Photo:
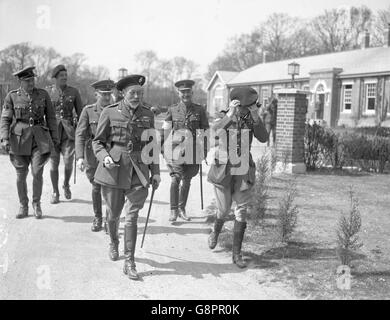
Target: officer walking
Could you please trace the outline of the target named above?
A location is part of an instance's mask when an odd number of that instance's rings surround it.
[[[211,166],[208,175],[208,181],[214,185],[214,191],[218,207],[217,218],[214,224],[212,232],[209,237],[208,242],[210,249],[215,249],[218,238],[224,223],[224,219],[230,211],[233,199],[236,203],[233,236],[233,255],[232,260],[238,267],[242,268],[247,267],[241,256],[241,247],[246,227],[246,221],[247,209],[251,199],[251,189],[254,185],[256,169],[250,151],[253,135],[261,142],[266,142],[268,138],[268,134],[258,113],[258,109],[256,103],[258,97],[257,93],[253,88],[247,87],[234,88],[230,94],[231,103],[226,113],[223,113],[214,123],[211,128],[219,137],[221,133],[226,133],[226,139],[218,138],[218,150],[219,154],[229,155],[224,159],[220,159],[217,155],[215,161]],[[231,143],[226,141],[233,139],[227,131],[232,129],[236,131],[237,150],[228,150]],[[239,162],[233,161],[233,151],[242,159]],[[248,133],[249,144],[245,144],[243,134]],[[241,168],[245,168],[249,161],[248,171],[242,172]]]
[[[209,127],[208,118],[205,109],[201,106],[192,102],[193,91],[192,88],[195,83],[193,80],[181,80],[175,83],[180,100],[178,104],[174,105],[168,110],[168,114],[163,124],[163,135],[162,142],[165,138],[163,149],[164,155],[167,160],[167,166],[170,172],[171,179],[170,194],[170,207],[171,211],[169,221],[173,222],[176,221],[178,216],[186,221],[190,221],[185,209],[190,188],[191,180],[199,172],[199,164],[206,156],[207,150],[205,150],[203,155],[197,154],[196,149],[197,134],[196,129],[202,129],[207,130]],[[176,148],[183,143],[183,139],[175,139],[175,131],[180,131],[182,130],[187,131],[192,135],[193,147],[193,156],[190,162],[179,160],[178,156],[185,156],[185,149],[178,153]],[[172,135],[171,146],[167,145],[168,141],[167,138],[170,132]],[[173,150],[172,154],[167,154],[167,150]]]
[[[151,174],[152,185],[156,189],[160,182],[160,171],[158,163],[145,164],[142,158],[141,151],[148,142],[140,140],[144,130],[154,129],[154,117],[153,112],[143,105],[143,85],[145,81],[145,77],[141,75],[129,75],[118,81],[116,86],[118,90],[122,91],[124,98],[119,102],[104,108],[101,114],[93,144],[93,150],[99,162],[94,178],[95,182],[101,184],[103,196],[106,202],[107,210],[107,221],[110,241],[109,258],[114,261],[118,259],[119,234],[118,233],[120,217],[126,198],[128,202],[125,208],[126,212],[124,234],[124,247],[125,255],[124,272],[130,279],[135,280],[139,278],[137,273],[134,255],[137,236],[137,225],[138,213],[143,207],[148,194],[148,188],[150,183],[149,170]]]
[[[59,138],[60,142],[59,147],[51,154],[51,168],[50,175],[53,189],[53,193],[50,201],[53,205],[59,203],[59,191],[58,187],[60,155],[62,154],[65,168],[64,171],[64,182],[63,186],[64,194],[66,199],[71,199],[71,193],[69,183],[72,174],[73,166],[73,161],[75,145],[75,128],[77,124],[77,120],[80,116],[83,107],[79,91],[75,88],[67,85],[67,71],[64,65],[57,65],[52,72],[52,78],[55,78],[55,84],[47,89],[49,93],[56,113]]]
[[[270,144],[271,130],[272,132],[272,143],[274,146],[276,139],[276,130],[277,108],[277,99],[274,97],[272,97],[271,100],[268,105],[261,108],[260,109],[260,115],[264,123],[269,136],[267,143],[267,146],[271,145]]]
[[[31,163],[33,179],[33,199],[32,204],[34,212],[34,216],[38,219],[42,217],[42,212],[40,204],[43,182],[43,174],[44,166],[48,160],[52,149],[59,143],[54,110],[51,103],[50,97],[46,91],[35,87],[34,71],[35,67],[28,67],[13,74],[19,78],[20,85],[19,89],[10,91],[5,99],[2,113],[0,131],[2,146],[10,155],[11,162],[16,169],[17,179],[17,188],[20,204],[20,208],[16,218],[23,218],[28,216],[28,202],[27,185],[26,181],[28,172],[28,168]]]
[[[98,162],[93,152],[92,145],[92,140],[95,136],[99,118],[104,107],[110,104],[112,91],[115,85],[115,83],[111,80],[103,80],[95,82],[91,85],[95,90],[97,100],[95,104],[88,105],[84,107],[79,120],[78,123],[75,135],[75,150],[77,162],[77,167],[82,171],[86,170],[87,177],[92,185],[92,200],[93,204],[94,218],[91,229],[94,233],[102,229],[102,209],[101,186],[94,181],[94,177]]]

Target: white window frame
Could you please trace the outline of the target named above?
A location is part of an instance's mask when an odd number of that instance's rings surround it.
[[[222,107],[223,107],[223,92],[224,88],[223,85],[219,84],[214,88],[214,94],[213,101],[215,109],[218,110]],[[220,105],[217,105],[217,101],[220,101]],[[216,94],[217,92],[219,93],[218,95]]]
[[[365,98],[364,105],[364,110],[363,114],[366,115],[375,115],[376,113],[376,109],[372,110],[368,110],[368,98],[369,100],[368,91],[368,86],[372,84],[375,84],[375,105],[376,107],[377,99],[377,88],[378,90],[377,83],[377,79],[368,79],[364,81]]]
[[[268,102],[268,101],[271,96],[271,92],[270,87],[261,87],[261,93],[262,103],[264,107],[266,105],[264,95],[264,91],[266,91],[267,95],[267,104]]]
[[[345,114],[349,114],[352,113],[352,98],[354,82],[352,81],[348,82],[343,82],[342,85],[342,89],[341,106],[341,112]],[[347,90],[351,90],[351,100],[350,105],[351,103],[351,109],[345,109],[345,93],[346,87],[347,85],[351,85],[352,87],[353,88]]]

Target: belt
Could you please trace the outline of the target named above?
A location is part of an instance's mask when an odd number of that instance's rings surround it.
[[[122,146],[120,147],[125,147],[127,152],[138,151],[142,151],[143,147],[147,144],[143,142],[139,143],[134,143],[130,141],[126,144],[127,143],[114,142],[113,145]]]
[[[41,125],[45,125],[45,123],[44,119],[37,119],[30,118],[30,119],[26,120],[28,119],[18,119],[16,120],[24,123],[28,123],[30,127],[32,126]]]

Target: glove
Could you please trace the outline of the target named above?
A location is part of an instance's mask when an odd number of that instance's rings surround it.
[[[79,169],[79,170],[83,172],[85,168],[84,164],[84,160],[85,159],[82,158],[78,159],[76,164]]]
[[[153,174],[152,180],[152,184],[153,188],[157,189],[158,188],[161,181],[160,175],[156,174],[154,176]]]
[[[9,140],[7,139],[3,140],[2,139],[1,145],[4,150],[8,153],[9,153],[10,149],[10,147]]]
[[[229,105],[229,111],[227,112],[227,116],[231,117],[235,115],[237,112],[237,110],[240,105],[240,101],[238,100],[232,100]]]
[[[114,163],[113,159],[109,156],[104,157],[103,166],[107,168],[107,169],[111,169],[115,167],[119,167],[121,165]]]
[[[248,108],[254,121],[256,122],[258,121],[260,117],[258,112],[259,110],[256,104],[254,104]]]

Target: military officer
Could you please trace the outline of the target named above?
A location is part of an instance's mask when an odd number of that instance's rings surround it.
[[[134,280],[138,279],[134,256],[137,236],[137,225],[138,213],[143,207],[148,194],[148,189],[150,182],[150,172],[153,187],[157,188],[160,182],[160,172],[158,160],[148,164],[143,161],[141,151],[148,142],[141,139],[144,130],[153,129],[146,132],[154,132],[154,115],[149,109],[143,105],[143,85],[145,81],[145,77],[141,75],[129,75],[117,82],[117,89],[122,91],[124,98],[119,102],[104,108],[101,114],[93,144],[93,150],[99,162],[94,178],[95,182],[101,184],[102,192],[107,208],[107,221],[110,241],[109,258],[114,261],[118,259],[118,253],[119,237],[118,232],[120,215],[127,197],[128,202],[125,208],[126,212],[124,234],[124,245],[125,257],[124,272],[129,278]]]
[[[51,150],[59,143],[54,110],[51,103],[50,97],[46,91],[35,87],[34,71],[35,67],[28,67],[13,74],[19,78],[20,86],[18,89],[10,91],[5,99],[1,119],[1,125],[0,130],[2,146],[9,152],[11,162],[16,169],[17,179],[17,188],[20,205],[20,210],[15,218],[23,218],[28,216],[28,204],[27,185],[26,180],[30,163],[31,165],[33,180],[33,199],[32,204],[34,212],[34,216],[38,219],[42,217],[42,212],[40,204],[43,182],[43,172],[45,163],[48,161]]]
[[[63,186],[64,194],[66,199],[71,199],[71,193],[69,183],[72,174],[73,166],[73,160],[75,145],[75,127],[83,107],[81,98],[79,92],[76,88],[67,85],[67,71],[64,65],[57,65],[52,72],[52,78],[55,78],[55,84],[47,89],[49,93],[56,113],[59,138],[60,140],[60,146],[51,154],[51,167],[50,174],[53,190],[53,192],[50,203],[54,204],[59,203],[59,191],[58,187],[59,173],[58,169],[60,161],[60,156],[62,153],[65,168],[64,171],[64,182]]]
[[[197,153],[196,147],[197,135],[197,129],[201,129],[208,130],[209,124],[205,109],[192,101],[193,92],[192,88],[195,83],[193,80],[181,80],[175,83],[180,100],[178,104],[174,105],[168,110],[168,114],[163,124],[162,136],[163,146],[162,150],[167,161],[167,166],[170,172],[171,179],[170,194],[170,214],[169,221],[173,222],[176,221],[178,216],[184,220],[189,222],[190,218],[186,215],[186,206],[192,178],[197,175],[201,161],[206,157],[207,150]],[[185,155],[185,150],[180,151],[179,153],[175,152],[176,148],[183,143],[183,139],[174,137],[176,131],[184,131],[192,135],[193,149],[193,157],[188,161],[183,161],[178,157]],[[172,140],[166,139],[171,132]],[[168,155],[166,150],[174,150]],[[200,158],[198,156],[203,152]],[[171,145],[167,146],[170,141]]]
[[[221,137],[221,133],[225,133],[226,139],[217,139],[217,146],[216,159],[211,166],[208,175],[208,181],[213,184],[218,210],[216,220],[208,240],[209,248],[214,249],[217,243],[218,238],[224,223],[224,219],[230,211],[233,199],[236,203],[233,237],[233,261],[238,267],[242,268],[247,267],[241,256],[241,247],[246,227],[246,221],[247,209],[251,199],[251,189],[255,181],[255,164],[250,153],[250,147],[253,139],[253,135],[261,142],[266,142],[268,138],[268,134],[258,113],[258,109],[256,103],[258,97],[257,93],[253,88],[247,87],[240,87],[232,90],[230,94],[231,102],[227,111],[221,114],[212,125],[211,128],[217,137]],[[233,150],[229,150],[232,142],[237,143],[237,149]],[[245,144],[243,134],[247,133],[248,139]],[[232,161],[236,156],[240,156],[240,161]],[[235,133],[235,137],[230,135],[231,132]],[[228,155],[223,159],[220,155]],[[245,171],[240,170],[246,166]]]
[[[115,85],[115,83],[111,80],[103,80],[95,82],[91,85],[95,90],[97,100],[95,104],[88,105],[84,107],[79,120],[78,123],[75,135],[75,150],[78,168],[82,171],[86,170],[87,177],[92,185],[92,198],[94,215],[95,217],[92,224],[91,231],[96,232],[102,230],[102,209],[101,186],[94,181],[94,176],[98,162],[92,150],[92,140],[95,136],[99,118],[104,107],[110,104],[112,91]]]

